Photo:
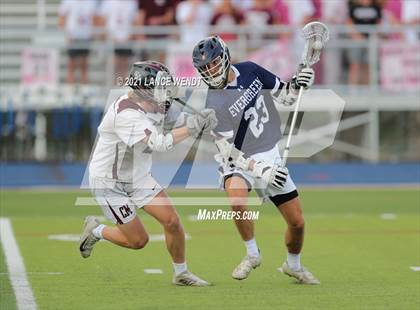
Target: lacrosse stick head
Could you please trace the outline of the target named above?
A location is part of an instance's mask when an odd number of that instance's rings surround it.
[[[302,36],[305,41],[305,46],[304,51],[302,57],[302,61],[305,66],[309,67],[319,61],[321,52],[326,43],[329,39],[329,31],[326,25],[320,22],[312,22],[305,25],[302,30]]]

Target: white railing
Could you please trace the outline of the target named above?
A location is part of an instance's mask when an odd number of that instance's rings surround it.
[[[413,31],[420,34],[420,27],[412,26],[358,26],[354,28],[358,31],[368,33],[369,37],[365,40],[357,41],[349,39],[348,35],[352,30],[343,25],[330,25],[332,39],[328,43],[328,50],[346,50],[360,48],[364,48],[368,51],[370,86],[374,90],[378,85],[379,48],[381,43],[387,41],[380,37],[385,35],[389,36],[398,34],[404,37],[404,32]],[[30,27],[21,29],[5,28],[0,32],[0,57],[10,57],[11,62],[6,69],[5,62],[0,62],[0,68],[11,81],[19,82],[19,55],[27,43],[18,43],[19,39],[30,39],[32,46],[56,48],[61,51],[63,55],[66,48],[65,34],[59,29],[38,30]],[[229,29],[223,29],[219,27],[210,27],[210,33],[230,32],[237,34],[237,40],[228,43],[234,47],[235,59],[244,60],[250,50],[278,41],[278,36],[296,33],[299,29],[284,25],[266,26],[262,32],[250,26],[242,25],[229,27]],[[139,35],[165,35],[169,37],[159,39],[135,40],[126,43],[126,46],[136,51],[159,51],[167,52],[167,48],[179,42],[180,30],[179,26],[149,26],[135,28],[133,33]],[[103,78],[94,82],[109,87],[114,83],[113,72],[113,59],[114,41],[106,39],[102,40],[96,39],[90,44],[79,48],[89,48],[95,56],[99,55],[103,65],[98,67],[108,69],[106,76],[101,72]],[[97,39],[106,35],[105,28],[95,28],[94,34]],[[256,34],[272,36],[268,39],[262,37],[257,41],[249,39]],[[95,75],[97,68],[91,68],[91,74]],[[292,39],[290,49],[296,49]],[[395,40],[395,44],[403,44],[404,40],[399,41]],[[299,54],[299,50],[294,50],[294,54]],[[3,83],[10,85],[4,78]],[[194,27],[190,27],[190,31],[194,31]]]
[[[364,48],[368,49],[369,69],[369,84],[355,87],[339,81],[328,85],[324,84],[319,86],[332,89],[346,101],[345,110],[363,112],[362,114],[343,120],[339,130],[351,130],[355,127],[363,125],[366,138],[364,145],[356,145],[343,141],[336,140],[332,147],[338,151],[353,155],[372,162],[377,162],[381,159],[380,144],[380,125],[379,120],[381,111],[392,111],[396,113],[403,111],[420,111],[419,92],[419,87],[412,92],[389,92],[382,89],[379,83],[379,52],[380,44],[386,41],[382,35],[393,35],[400,34],[402,38],[406,31],[420,32],[420,28],[411,26],[359,26],[356,30],[370,34],[368,38],[359,42],[355,42],[347,37],[350,31],[348,27],[341,25],[329,25],[333,37],[328,44],[328,49],[345,51],[354,48]],[[20,73],[19,67],[20,59],[20,53],[25,44],[13,43],[15,40],[31,38],[32,46],[48,47],[55,48],[63,52],[66,48],[66,44],[63,34],[60,30],[47,28],[47,30],[27,29],[3,29],[0,33],[0,42],[6,42],[0,48],[0,67],[1,75],[0,80],[7,76],[11,76],[15,82],[0,84],[0,111],[7,111],[11,109],[20,110],[38,110],[41,117],[43,112],[51,109],[74,105],[82,105],[86,107],[104,106],[109,89],[113,87],[115,81],[113,57],[114,43],[110,40],[95,40],[89,47],[94,55],[101,55],[101,57],[95,57],[96,67],[91,69],[91,74],[96,74],[97,78],[94,85],[80,86],[73,86],[62,84],[55,90],[43,90],[31,91],[21,88],[18,84]],[[149,39],[145,41],[131,41],[126,44],[135,50],[143,50],[147,51],[156,50],[167,51],[168,44],[179,42],[179,28],[172,26],[137,27],[134,33],[147,35],[160,34],[171,35],[165,39]],[[249,51],[256,47],[250,36],[254,32],[253,28],[246,26],[238,26],[227,29],[211,28],[211,32],[227,31],[237,34],[237,41],[228,43],[234,47],[235,55],[237,60],[245,60]],[[262,46],[277,41],[279,35],[294,33],[297,29],[286,26],[269,26],[264,29],[264,34],[270,34],[276,37],[268,39],[263,38],[258,43]],[[104,29],[95,29],[95,36],[104,36]],[[404,44],[404,39],[391,41],[397,44]],[[40,124],[45,124],[45,119],[40,118]],[[60,67],[64,69],[65,61]],[[3,58],[7,53],[7,59]]]

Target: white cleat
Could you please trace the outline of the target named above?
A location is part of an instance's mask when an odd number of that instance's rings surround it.
[[[252,270],[260,266],[261,262],[262,262],[262,258],[261,253],[258,257],[246,255],[238,266],[233,270],[232,275],[233,278],[238,280],[242,280],[247,278]]]
[[[199,287],[208,286],[212,285],[210,283],[204,280],[203,280],[189,271],[187,270],[178,275],[174,275],[172,283],[176,285],[183,286],[197,286]]]
[[[80,238],[79,247],[80,253],[83,258],[87,258],[90,256],[94,246],[100,239],[94,236],[92,232],[94,229],[100,225],[100,222],[93,216],[88,216],[85,218],[83,230],[82,234]]]
[[[298,283],[302,284],[315,285],[319,285],[320,281],[310,272],[304,267],[302,266],[300,270],[296,271],[292,270],[287,263],[288,262],[284,262],[282,266],[277,270],[291,277],[297,279]]]

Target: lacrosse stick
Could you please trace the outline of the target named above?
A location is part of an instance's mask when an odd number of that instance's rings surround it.
[[[312,22],[305,25],[302,29],[302,35],[305,40],[305,46],[304,51],[302,55],[302,67],[310,67],[319,61],[322,48],[324,47],[326,43],[329,39],[329,31],[326,25],[320,22]],[[290,126],[286,144],[282,157],[282,166],[285,167],[289,155],[291,140],[294,129],[296,122],[303,91],[302,85],[299,89],[298,97],[295,106],[293,114],[292,121]]]
[[[181,105],[187,108],[192,112],[195,114],[197,114],[201,116],[203,116],[197,109],[192,106],[181,99],[177,97],[172,99],[177,102]]]
[[[195,114],[202,115],[197,109],[193,107],[183,100],[179,98],[179,90],[173,79],[171,75],[164,71],[159,71],[155,79],[155,83],[154,96],[160,103],[166,100],[171,99],[177,102],[182,106],[187,108]]]

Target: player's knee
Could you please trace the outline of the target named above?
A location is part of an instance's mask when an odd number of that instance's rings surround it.
[[[175,215],[171,216],[166,220],[163,223],[163,225],[166,231],[173,232],[178,232],[182,230],[182,226],[179,217]]]
[[[303,230],[305,225],[304,218],[302,217],[298,217],[291,220],[288,225],[293,229],[299,229]]]
[[[132,249],[136,249],[136,250],[144,248],[147,244],[149,240],[149,239],[148,235],[144,236],[143,238],[143,236],[131,241],[130,242],[130,246]]]
[[[242,212],[247,210],[246,205],[246,201],[245,203],[244,199],[238,198],[233,198],[235,199],[231,199],[231,207],[232,211],[238,212]]]

